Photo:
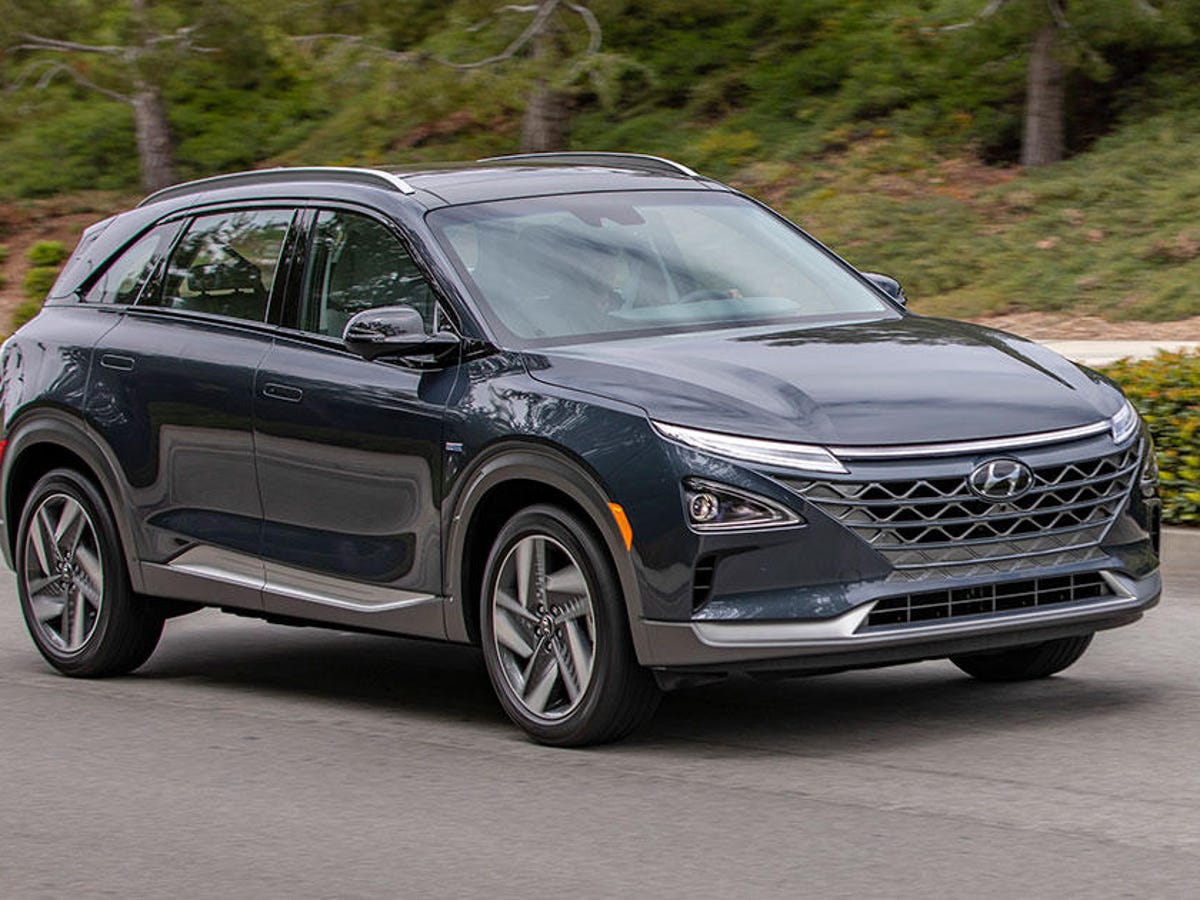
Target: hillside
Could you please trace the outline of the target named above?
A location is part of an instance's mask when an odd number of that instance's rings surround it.
[[[590,0],[583,6],[550,0],[498,10],[490,0],[417,0],[401,5],[362,0],[330,5],[278,0],[190,4],[156,0],[147,20],[136,20],[133,4],[77,0],[12,0],[11,17],[0,24],[0,73],[8,91],[0,115],[0,241],[6,247],[0,305],[18,301],[27,247],[50,236],[70,245],[84,223],[128,204],[138,193],[139,168],[129,90],[158,91],[173,144],[173,177],[188,178],[263,165],[404,163],[514,152],[526,138],[529,110],[553,100],[566,148],[650,152],[678,159],[771,202],[861,268],[897,275],[919,311],[962,317],[1000,317],[1025,329],[1154,331],[1196,338],[1200,309],[1200,85],[1186,74],[1200,67],[1200,0],[1071,4],[1063,28],[1048,17],[1049,0],[815,0],[786,4],[770,0]],[[1066,160],[1038,168],[1019,168],[1031,36],[1058,28]],[[81,42],[98,52],[31,51],[27,32],[45,32],[45,42]],[[532,9],[549,10],[547,37],[518,46]],[[106,50],[140,40],[148,63],[135,71]]]

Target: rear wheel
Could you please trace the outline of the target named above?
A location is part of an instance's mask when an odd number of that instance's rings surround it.
[[[46,660],[63,674],[80,677],[98,677],[128,673],[144,663],[155,649],[163,627],[163,618],[132,592],[114,520],[103,498],[91,482],[71,469],[57,469],[38,480],[27,499],[20,518],[15,557],[21,607],[30,636]]]
[[[951,657],[951,661],[962,670],[976,679],[992,682],[1019,681],[1045,678],[1065,670],[1079,659],[1091,643],[1092,634],[1084,636],[1065,638],[999,651]]]
[[[651,674],[638,665],[629,636],[622,593],[603,545],[576,516],[556,506],[538,505],[519,512],[502,528],[494,543],[484,573],[480,620],[484,655],[490,680],[506,713],[534,739],[551,745],[578,746],[621,739],[650,717],[657,705],[660,694]]]

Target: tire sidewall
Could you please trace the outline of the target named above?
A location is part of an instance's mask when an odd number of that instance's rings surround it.
[[[52,470],[40,479],[29,494],[21,513],[14,558],[19,598],[28,631],[39,651],[54,667],[68,674],[86,671],[95,666],[106,644],[106,638],[118,608],[130,602],[130,591],[119,538],[106,502],[91,482],[69,469]],[[96,534],[103,570],[102,602],[94,630],[79,650],[65,653],[46,641],[41,634],[34,617],[26,583],[28,535],[34,513],[45,499],[52,494],[65,494],[80,503],[90,520]]]
[[[496,695],[508,716],[541,742],[554,744],[574,744],[590,729],[627,644],[622,595],[605,550],[584,524],[574,516],[556,507],[541,505],[525,509],[513,516],[498,533],[487,560],[479,602],[481,641],[486,667]],[[542,535],[554,539],[569,551],[581,568],[592,600],[596,642],[591,679],[578,706],[562,719],[550,719],[534,715],[515,697],[496,656],[492,615],[492,597],[502,564],[517,542],[532,535]]]

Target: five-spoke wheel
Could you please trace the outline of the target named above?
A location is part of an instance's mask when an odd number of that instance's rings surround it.
[[[557,745],[581,745],[619,739],[651,715],[658,701],[658,690],[650,674],[638,665],[632,649],[621,590],[608,553],[590,526],[571,513],[556,506],[540,505],[524,509],[512,517],[496,537],[484,575],[484,588],[480,601],[482,644],[489,674],[504,710],[536,740]]]
[[[595,653],[595,619],[591,598],[582,568],[567,549],[552,538],[537,534],[522,538],[507,552],[492,592],[492,611],[494,647],[509,688],[531,714],[553,719],[567,715],[577,707],[591,679]]]
[[[41,654],[56,668],[69,675],[93,677],[130,672],[148,659],[160,638],[164,618],[132,592],[115,524],[104,498],[90,481],[72,469],[58,469],[37,481],[23,506],[16,545],[16,566],[22,610],[30,633]]]
[[[23,576],[36,629],[47,643],[63,653],[74,653],[82,649],[95,630],[103,601],[103,570],[94,525],[79,501],[64,493],[53,493],[43,498],[32,514],[30,526],[26,531]]]

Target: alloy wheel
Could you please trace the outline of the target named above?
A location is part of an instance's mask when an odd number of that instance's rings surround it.
[[[495,650],[503,676],[513,697],[534,717],[553,720],[567,716],[579,706],[592,677],[596,648],[595,618],[592,597],[583,571],[575,557],[560,543],[547,535],[535,534],[521,538],[510,549],[500,567],[491,599],[491,612]]]
[[[33,515],[27,533],[22,576],[35,626],[43,640],[57,651],[68,654],[76,653],[84,647],[95,632],[104,598],[104,575],[99,544],[95,527],[88,513],[78,501],[64,493],[54,493],[44,498]]]

